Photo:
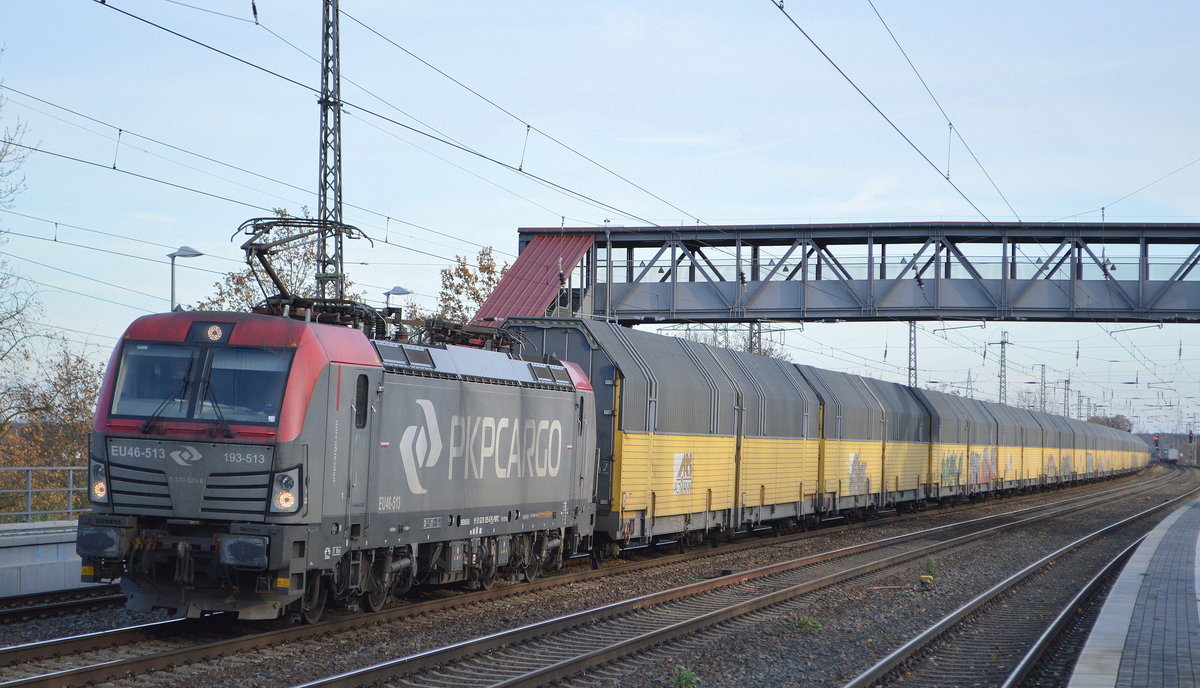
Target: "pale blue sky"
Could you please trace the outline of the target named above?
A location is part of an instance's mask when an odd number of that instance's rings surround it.
[[[518,166],[552,181],[657,223],[982,219],[851,88],[770,2],[447,3],[342,0],[342,10],[542,130],[663,198],[669,206],[554,144],[453,83],[344,17],[342,44],[345,202],[347,221],[405,248],[351,242],[347,250],[350,275],[374,296],[397,283],[432,301],[446,258],[492,245],[511,260],[518,227],[640,222],[580,202],[358,110],[365,107],[421,129],[412,116],[476,151]],[[187,303],[208,293],[216,273],[238,267],[236,226],[261,210],[139,179],[112,167],[266,208],[315,206],[315,196],[150,143],[139,134],[308,190],[316,186],[318,113],[314,94],[182,40],[90,0],[12,0],[6,7],[0,77],[6,86],[112,125],[97,124],[8,90],[3,119],[28,123],[27,142],[97,166],[34,153],[25,166],[28,188],[12,210],[38,219],[0,212],[4,259],[28,278],[123,304],[93,300],[41,286],[46,321],[105,351],[133,316],[167,309],[169,274],[164,254],[185,243],[210,255],[178,262],[178,298]],[[1113,221],[1197,221],[1198,164],[1113,205],[1117,199],[1200,157],[1196,76],[1200,6],[1193,2],[874,2],[963,136],[1023,220],[1099,219],[1098,207]],[[969,370],[981,397],[995,399],[997,351],[979,352],[1010,330],[1010,402],[1024,388],[1031,365],[1046,363],[1052,380],[1072,375],[1072,387],[1158,429],[1191,417],[1197,378],[1193,327],[1116,331],[1129,326],[1021,324],[933,333],[936,324],[924,324],[920,338],[922,377],[964,383]],[[787,11],[938,166],[993,220],[1014,218],[958,142],[948,148],[948,125],[900,55],[867,0],[787,4]],[[256,0],[262,27],[250,21],[250,0],[112,0],[108,3],[310,85],[319,86],[317,65],[273,34],[314,56],[320,51],[320,2]],[[812,326],[787,338],[795,360],[903,380],[907,344],[904,324]],[[1160,386],[1173,406],[1157,409]],[[68,224],[134,239],[83,232]]]

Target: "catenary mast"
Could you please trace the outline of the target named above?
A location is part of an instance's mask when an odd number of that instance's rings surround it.
[[[341,165],[339,26],[338,0],[323,0],[322,69],[320,107],[320,142],[318,200],[318,219],[322,224],[320,236],[317,276],[318,296],[323,299],[345,299],[344,288]]]

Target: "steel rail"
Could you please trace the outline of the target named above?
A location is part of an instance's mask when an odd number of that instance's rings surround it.
[[[1067,553],[1114,530],[1174,504],[1199,492],[1199,486],[1186,493],[1097,530],[1053,552],[1005,579],[960,607],[891,653],[854,679],[845,684],[842,688],[868,688],[926,647],[948,630],[1001,594],[1012,588],[1032,574]]]
[[[106,585],[93,588],[79,588],[0,598],[0,625],[23,620],[67,613],[78,610],[85,610],[122,603],[126,600],[126,596],[118,592],[119,587],[115,585]]]
[[[1095,596],[1109,578],[1123,567],[1127,560],[1144,540],[1146,535],[1138,538],[1103,567],[1061,610],[1057,616],[1022,657],[1000,688],[1017,688],[1035,668],[1053,642],[1058,639],[1078,609]]]
[[[649,608],[661,609],[664,603],[698,596],[711,591],[786,571],[793,571],[816,562],[882,548],[955,528],[962,528],[964,524],[953,524],[863,545],[853,546],[697,583],[540,622],[380,663],[302,684],[298,688],[345,687],[386,680],[403,673],[412,684],[415,674],[432,669],[445,670],[446,665],[478,655],[586,626],[590,627],[586,637],[600,637],[597,624]],[[540,685],[564,678],[608,661],[817,589],[925,556],[932,552],[961,545],[997,531],[1013,528],[1079,508],[1071,501],[1073,505],[1044,505],[1041,510],[1048,513],[1030,516],[909,550],[796,584],[788,585],[765,595],[754,594],[733,604],[723,604],[681,621],[671,622],[649,631],[621,639],[506,679],[498,679],[486,685],[511,687]],[[1149,485],[1136,485],[1126,490],[1128,496],[1139,494]],[[969,525],[1012,515],[1011,513],[967,521]],[[1094,504],[1106,503],[1111,494],[1092,495]],[[1173,474],[1150,483],[1166,482]]]
[[[544,588],[623,573],[709,555],[694,553],[652,560],[636,564],[538,580],[534,582],[405,605],[370,614],[357,614],[312,625],[287,628],[200,644],[150,655],[123,659],[0,683],[4,687],[75,684],[104,681],[116,677],[156,670],[192,661],[314,637],[509,595],[520,594]],[[882,539],[871,543],[849,546],[787,562],[713,579],[693,586],[722,587],[779,571],[846,556],[985,522],[1041,511],[1047,513],[1019,520],[1010,526],[1048,517],[1074,508],[1083,499],[1102,501],[1118,493],[1132,494],[1150,489],[1172,477],[1168,475],[1150,481],[969,520]],[[36,658],[125,644],[157,632],[144,626],[80,637],[84,640],[65,639],[0,650],[0,666]],[[180,623],[171,632],[191,636],[195,629],[203,628],[204,620],[176,620],[161,624]],[[652,604],[646,597],[623,603],[635,608]],[[722,548],[722,553],[739,551],[744,546]],[[542,627],[535,634],[545,633],[544,622],[523,628]],[[68,649],[73,641],[83,643],[80,650]],[[763,546],[761,542],[745,544],[745,548]],[[596,620],[597,609],[584,613]],[[779,543],[781,539],[771,539],[771,546]],[[695,590],[692,585],[676,590]],[[687,593],[677,591],[676,598]],[[802,533],[797,539],[812,535]],[[513,642],[511,635],[505,642]]]

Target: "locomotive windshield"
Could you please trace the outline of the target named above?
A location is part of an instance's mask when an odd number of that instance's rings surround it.
[[[268,424],[276,423],[293,351],[258,347],[214,346],[207,347],[189,344],[129,342],[125,347],[120,361],[111,410],[113,415],[151,418]]]

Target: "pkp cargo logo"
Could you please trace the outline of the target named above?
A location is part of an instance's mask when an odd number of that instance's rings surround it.
[[[406,478],[410,491],[414,494],[426,494],[426,489],[420,484],[419,469],[429,468],[437,464],[443,448],[440,432],[432,401],[425,399],[419,399],[415,401],[424,413],[424,425],[407,426],[401,438],[399,448]]]
[[[194,464],[203,458],[202,454],[193,447],[189,445],[185,445],[180,449],[170,452],[169,457],[179,465],[185,467]]]

